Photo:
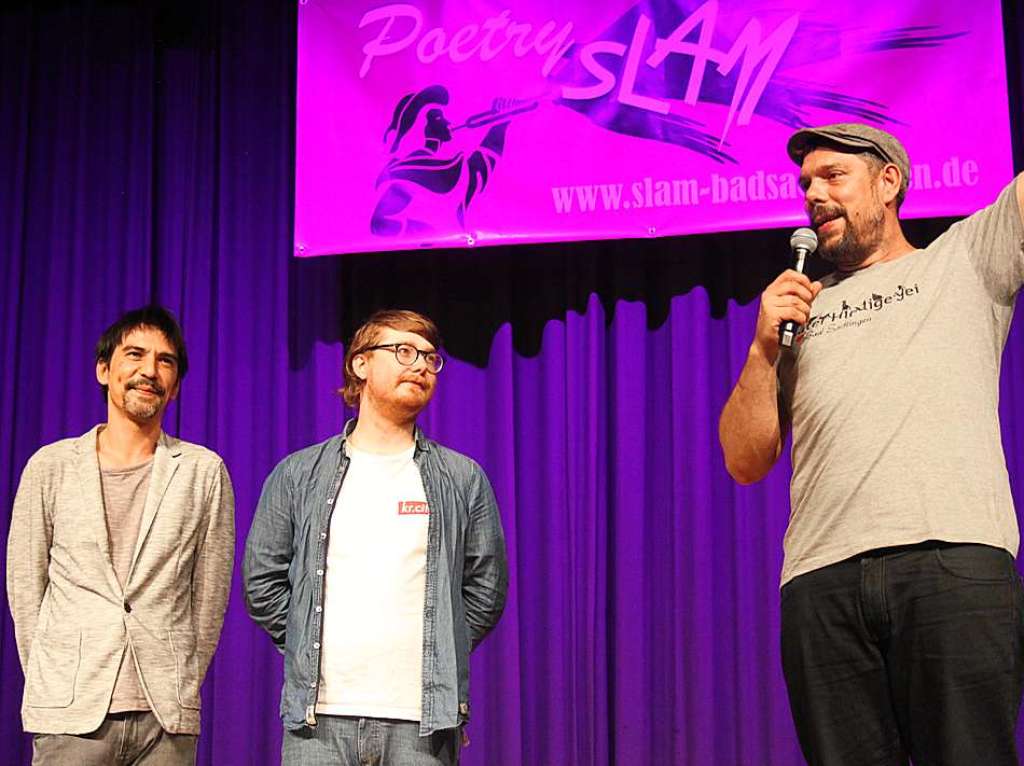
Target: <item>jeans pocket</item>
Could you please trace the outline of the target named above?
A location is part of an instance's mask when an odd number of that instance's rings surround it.
[[[1011,555],[1003,549],[981,544],[960,544],[935,549],[935,557],[943,571],[952,576],[960,579],[983,582],[1009,582],[1016,572]]]

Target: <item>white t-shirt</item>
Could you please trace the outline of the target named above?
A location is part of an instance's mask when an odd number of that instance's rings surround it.
[[[415,447],[396,455],[380,455],[364,452],[347,445],[350,462],[331,521],[327,558],[320,682],[316,713],[419,721],[421,715],[423,632],[427,535],[429,515],[423,484],[413,457]]]

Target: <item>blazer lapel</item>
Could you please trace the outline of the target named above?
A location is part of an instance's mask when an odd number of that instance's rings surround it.
[[[96,426],[77,440],[75,447],[77,453],[76,466],[84,511],[82,521],[90,530],[103,557],[104,563],[103,569],[106,574],[108,583],[115,594],[120,594],[121,590],[110,557],[110,549],[97,448],[99,426]]]
[[[176,440],[161,432],[154,457],[153,468],[138,535],[126,584],[130,581],[142,548],[149,533],[169,484],[178,468],[181,452]]]

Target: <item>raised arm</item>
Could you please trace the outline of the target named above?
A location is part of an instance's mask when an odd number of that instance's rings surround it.
[[[1018,207],[1022,220],[1024,220],[1024,173],[1020,173],[1017,177],[1015,182],[1016,186],[1016,192]]]
[[[723,410],[719,424],[719,435],[728,472],[740,484],[750,484],[763,478],[775,464],[781,452],[784,434],[778,409],[778,396],[775,364],[780,352],[778,339],[779,327],[783,321],[792,320],[804,326],[809,318],[811,304],[821,289],[821,282],[811,282],[808,277],[793,270],[787,270],[768,286],[762,295],[754,338],[739,378]]]

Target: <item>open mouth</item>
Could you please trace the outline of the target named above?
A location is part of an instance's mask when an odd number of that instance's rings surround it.
[[[836,210],[829,210],[825,209],[815,213],[812,217],[812,224],[816,230],[828,229],[830,224],[843,217],[842,211]]]

